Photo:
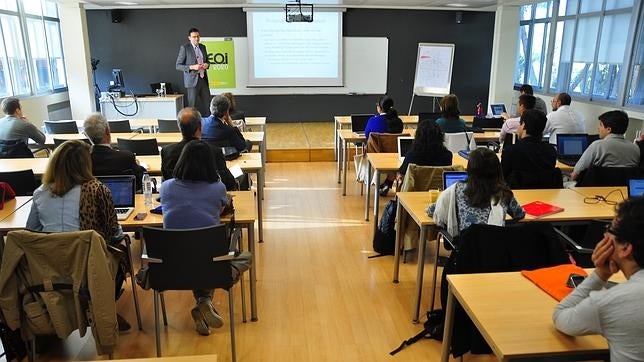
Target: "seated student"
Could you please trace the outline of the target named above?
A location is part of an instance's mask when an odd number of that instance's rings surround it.
[[[427,212],[434,220],[437,226],[446,227],[448,232],[455,236],[472,224],[505,225],[505,215],[509,214],[513,219],[522,219],[525,215],[524,211],[515,198],[512,192],[504,181],[500,163],[496,154],[487,148],[478,148],[470,153],[467,168],[468,177],[466,182],[458,182],[449,187],[441,193],[436,203],[429,205]]]
[[[542,133],[547,120],[545,114],[536,110],[525,110],[522,114],[517,132],[519,139],[517,143],[503,148],[501,162],[504,178],[511,189],[550,188],[561,187],[562,180],[560,173],[556,184],[553,176],[556,172],[555,167],[557,154],[553,146],[546,142],[542,142]]]
[[[368,141],[370,132],[385,133],[401,133],[403,130],[403,124],[394,106],[394,102],[392,98],[388,96],[381,97],[376,105],[377,114],[368,119],[365,129],[365,137]]]
[[[202,120],[202,139],[212,142],[220,146],[228,146],[235,147],[239,152],[250,151],[252,147],[252,143],[244,138],[239,129],[230,124],[230,114],[229,116],[230,104],[229,99],[222,95],[217,95],[212,100],[210,104],[211,115]]]
[[[436,122],[440,127],[444,133],[458,133],[466,131],[466,122],[460,117],[459,102],[457,96],[453,94],[449,94],[442,98],[439,103],[441,113],[441,117],[436,120]]]
[[[178,114],[178,122],[182,137],[181,142],[164,146],[161,151],[161,167],[164,180],[172,178],[175,166],[183,149],[188,142],[201,139],[202,133],[202,128],[201,115],[195,108],[187,107],[181,110]],[[222,181],[228,190],[238,190],[237,183],[228,168],[222,152],[219,147],[211,146],[213,157],[214,166],[220,176]]]
[[[35,190],[33,194],[32,207],[26,225],[28,230],[47,232],[63,232],[85,230],[93,230],[100,234],[108,244],[116,245],[125,237],[118,221],[110,190],[92,175],[91,168],[90,146],[81,140],[69,140],[57,147],[51,156],[42,178],[42,185]],[[123,267],[117,269],[116,278],[116,297],[120,295],[122,283],[125,279]],[[122,316],[116,315],[120,331],[126,331],[130,329],[129,323]]]
[[[6,116],[0,119],[0,157],[12,158],[10,151],[5,154],[3,145],[6,141],[8,147],[15,145],[16,142],[21,142],[25,145],[28,145],[29,138],[33,140],[37,143],[43,145],[45,141],[45,135],[24,116],[22,110],[19,99],[15,97],[7,97],[2,100],[1,107]],[[23,155],[21,151],[20,157],[33,157],[33,155]],[[24,154],[28,150],[25,148]]]
[[[611,225],[604,234],[604,238],[597,244],[592,254],[595,270],[569,295],[556,306],[553,315],[553,321],[556,328],[563,333],[573,336],[593,334],[601,334],[608,342],[611,361],[644,361],[644,305],[642,301],[644,297],[644,236],[644,197],[638,197],[625,200],[617,206],[616,215]],[[620,270],[628,280],[609,289],[605,289],[607,279]]]
[[[580,173],[592,166],[607,167],[638,167],[640,160],[640,150],[638,146],[624,139],[624,134],[628,127],[629,119],[627,113],[623,111],[615,110],[603,113],[599,117],[598,132],[600,140],[594,142],[588,146],[575,166],[571,177],[574,181],[579,177]]]
[[[224,92],[226,93],[221,94],[226,97],[230,101],[229,118],[229,123],[233,126],[237,127],[241,131],[245,131],[245,115],[244,111],[238,110],[236,107],[236,103],[235,98],[233,94],[229,92]]]
[[[549,140],[550,143],[556,145],[557,143],[557,134],[574,133],[586,133],[585,118],[581,113],[571,108],[571,96],[566,93],[559,93],[551,100],[552,112],[547,114],[547,121],[544,133],[550,135]]]
[[[518,108],[519,116],[505,120],[500,132],[499,141],[501,143],[503,143],[507,133],[516,133],[519,126],[520,117],[524,111],[534,109],[536,100],[535,96],[524,94],[519,97]]]
[[[535,96],[535,105],[534,109],[540,111],[545,115],[548,113],[547,108],[545,102],[540,98],[534,95],[534,91],[532,86],[528,84],[523,84],[519,89],[520,96],[525,94]],[[514,118],[505,112],[502,113],[502,118],[507,119]],[[516,116],[518,117],[521,115],[519,114]]]
[[[132,152],[125,150],[119,150],[111,148],[111,134],[109,124],[104,116],[100,113],[92,113],[84,120],[84,132],[93,144],[91,149],[92,165],[92,173],[97,176],[122,175],[134,175],[136,178],[136,186],[137,190],[142,190],[142,177],[145,169],[137,163],[135,156]]]
[[[410,163],[422,166],[448,166],[452,164],[452,153],[444,146],[444,134],[439,126],[432,120],[422,120],[418,125],[413,143],[411,147],[406,154],[403,162],[398,171],[398,176],[401,181],[404,174],[405,174]]]
[[[164,228],[179,229],[201,228],[221,224],[220,214],[227,202],[226,188],[220,180],[214,166],[214,162],[210,146],[203,141],[191,140],[185,144],[173,172],[173,178],[164,181],[161,187],[161,194]],[[190,311],[196,326],[197,332],[202,335],[210,335],[209,327],[220,328],[223,324],[223,320],[217,313],[212,304],[211,297],[214,290],[194,290],[193,292],[197,305]],[[252,255],[248,252],[243,252],[231,262],[233,278],[238,277],[244,271],[249,269]],[[182,247],[179,240],[176,247]]]

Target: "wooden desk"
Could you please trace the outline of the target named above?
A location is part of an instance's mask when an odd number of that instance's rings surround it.
[[[1,231],[11,230],[13,225],[15,225],[17,220],[22,216],[24,216],[20,211],[23,207],[25,205],[30,202],[33,196],[16,196],[14,199],[6,201],[3,208],[0,211],[0,230]],[[30,208],[27,208],[27,212],[26,215],[28,216]],[[25,219],[24,219],[26,224],[26,217]]]
[[[0,163],[0,172],[10,172],[31,169],[36,176],[40,176],[44,173],[48,163],[50,159],[46,158],[17,158],[13,159],[3,159]]]
[[[107,360],[104,361],[127,362],[217,362],[217,354],[210,354],[208,355],[202,355],[180,356],[171,356],[165,357],[147,358],[125,359]]]
[[[455,298],[459,302],[489,345],[499,361],[529,357],[533,358],[561,356],[580,356],[592,354],[606,353],[609,349],[606,340],[600,335],[570,337],[556,330],[552,320],[552,315],[557,301],[520,274],[520,272],[506,272],[504,273],[492,273],[447,275],[449,290],[441,359],[448,362],[453,323]]]
[[[247,229],[248,235],[248,250],[255,256],[254,229],[255,221],[259,219],[254,204],[254,196],[252,191],[233,191],[232,193],[235,210],[235,223]],[[163,216],[158,214],[149,213],[149,208],[145,206],[143,194],[135,194],[135,210],[127,219],[119,222],[124,230],[135,230],[145,226],[163,227]],[[256,281],[256,275],[255,258],[253,256],[250,272],[251,321],[257,321]],[[134,218],[139,212],[144,212],[148,214],[144,220],[135,220]],[[230,223],[230,216],[226,216],[221,219],[222,223]],[[159,206],[158,202],[154,201],[153,208]],[[245,314],[242,319],[246,320]]]
[[[593,198],[598,195],[605,197],[608,195],[608,201],[619,203],[628,197],[627,192],[627,187],[619,186],[606,186],[604,187],[574,187],[570,188],[570,189],[579,193],[585,197],[589,198]],[[597,202],[600,203],[606,203],[604,202]]]
[[[539,218],[528,215],[521,222],[538,221],[545,221],[559,223],[571,223],[596,219],[612,219],[614,215],[614,206],[605,203],[589,204],[584,203],[584,197],[582,193],[591,191],[583,188],[577,188],[577,192],[569,189],[531,190],[514,190],[515,199],[522,205],[537,200],[563,207],[565,211]],[[426,238],[430,230],[435,224],[432,218],[426,214],[426,208],[430,205],[430,192],[397,192],[398,203],[396,219],[396,237],[393,274],[393,282],[398,284],[400,256],[400,250],[402,239],[400,220],[403,212],[407,212],[420,228],[417,269],[416,292],[414,298],[412,312],[412,318],[414,322],[418,321],[421,300],[425,258]],[[436,260],[434,260],[434,270],[432,288],[432,302],[434,298],[437,275],[437,267]],[[439,242],[434,255],[439,253]]]
[[[54,138],[58,139],[67,140],[80,140],[87,139],[87,136],[84,134],[78,133],[76,134],[46,134],[45,146],[52,148],[55,146],[54,142]],[[135,137],[141,133],[131,132],[133,133],[111,133],[111,140],[113,145],[117,145],[117,138],[127,139],[131,139]],[[34,144],[33,140],[29,139],[29,144]]]
[[[367,153],[367,158],[369,162],[368,172],[369,180],[371,180],[372,168],[375,173],[375,178],[377,183],[379,183],[381,172],[397,171],[401,164],[400,160],[397,153]],[[379,201],[380,197],[377,186],[375,184],[374,189],[373,234],[374,236],[377,228],[379,211]],[[366,185],[365,202],[365,221],[369,220],[368,214],[371,185],[371,181]]]
[[[158,119],[154,118],[136,118],[132,119],[128,118],[126,119],[129,121],[131,128],[136,129],[143,128],[147,128],[151,134],[153,132],[158,128]],[[76,123],[79,130],[84,128],[84,120],[74,120]],[[127,118],[117,118],[118,119],[110,119],[107,121],[112,121],[123,120]]]
[[[245,117],[245,121],[247,129],[254,130],[256,128],[260,129],[261,132],[265,132],[266,118],[267,117]]]
[[[160,118],[165,119],[176,119],[177,114],[183,107],[184,102],[182,94],[172,94],[164,97],[152,96],[135,98],[131,97],[109,98],[100,100],[101,106],[101,113],[108,119],[123,119],[125,116],[119,112],[129,115],[133,118],[137,118],[156,119]]]
[[[263,242],[263,209],[262,204],[264,188],[264,171],[261,153],[242,153],[239,158],[231,161],[227,161],[227,167],[239,166],[241,170],[247,173],[255,173],[257,176],[257,200],[258,226],[259,242]],[[138,156],[136,157],[142,165],[147,166],[148,173],[151,175],[158,176],[162,175],[161,168],[161,155],[154,155],[152,156]]]
[[[499,140],[500,132],[496,131],[487,131],[480,133],[475,132],[474,131],[473,136],[476,142],[489,142],[494,141],[498,142]]]

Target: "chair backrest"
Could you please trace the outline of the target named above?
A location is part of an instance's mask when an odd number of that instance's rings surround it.
[[[401,191],[407,192],[410,191],[420,191],[437,190],[442,188],[443,184],[442,176],[444,171],[463,171],[464,167],[460,165],[442,166],[421,166],[414,164],[409,164],[403,180]]]
[[[640,152],[640,162],[639,164],[640,168],[644,168],[644,141],[638,141],[637,144],[639,146]]]
[[[587,187],[594,186],[628,186],[628,179],[637,178],[644,176],[644,169],[640,167],[602,167],[592,166],[581,173],[577,182],[577,186],[583,186]]]
[[[448,150],[452,152],[457,152],[461,150],[468,150],[470,146],[470,142],[473,137],[473,132],[460,132],[456,133],[445,133],[445,145]]]
[[[178,125],[177,120],[173,119],[158,119],[158,132],[161,133],[171,133],[180,132],[179,126]]]
[[[112,133],[127,133],[132,132],[132,131],[129,120],[113,120],[108,122],[111,134]]]
[[[73,134],[78,133],[78,127],[75,121],[44,121],[44,125],[45,127],[46,133],[51,134]]]
[[[137,140],[135,139],[127,139],[117,138],[118,148],[124,150],[130,151],[136,155],[159,155],[158,144],[156,138],[142,139]]]
[[[472,127],[474,128],[491,129],[501,129],[503,124],[503,118],[490,118],[478,117],[474,117],[473,120]]]
[[[230,261],[213,261],[214,257],[222,256],[228,254],[230,245],[227,236],[225,224],[203,228],[178,230],[149,227],[143,227],[143,233],[148,257],[162,260],[162,263],[149,263],[149,280],[151,288],[159,291],[168,290],[185,290],[202,289],[229,288],[233,283]]]
[[[561,170],[557,168],[546,170],[513,171],[505,180],[508,185],[512,189],[554,189],[563,188],[563,179]]]
[[[517,134],[515,133],[506,133],[503,141],[503,145],[504,147],[512,145],[516,143],[517,138]]]
[[[371,132],[369,135],[369,140],[367,141],[367,145],[366,152],[377,153],[397,153],[398,149],[398,143],[397,138],[403,136],[410,136],[406,133],[381,133]]]
[[[54,148],[58,147],[58,146],[67,141],[69,140],[67,139],[65,139],[53,138]],[[83,141],[91,146],[92,145],[91,141],[87,138],[82,138],[84,139],[78,139]]]
[[[0,158],[33,158],[34,156],[28,146],[21,140],[0,140]]]
[[[15,191],[17,196],[32,196],[34,191],[38,186],[35,176],[32,170],[28,169],[28,170],[13,171],[7,172],[0,172],[0,181],[7,182]]]

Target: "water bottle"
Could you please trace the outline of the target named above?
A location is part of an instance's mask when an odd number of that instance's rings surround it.
[[[165,97],[166,95],[166,83],[160,83],[161,91],[161,97]]]
[[[144,204],[147,208],[151,208],[153,206],[152,189],[152,181],[150,176],[147,172],[143,174],[142,181],[142,185],[144,197]]]
[[[480,102],[479,101],[476,105],[476,109],[475,113],[476,117],[480,117],[479,118],[483,117],[483,112],[482,103]]]

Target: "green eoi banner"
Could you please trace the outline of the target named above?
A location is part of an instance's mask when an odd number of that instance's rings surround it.
[[[206,40],[202,41],[208,52],[207,57],[209,61],[210,65],[207,71],[210,89],[219,89],[236,88],[235,66],[234,43],[232,39],[226,39],[222,40]]]

